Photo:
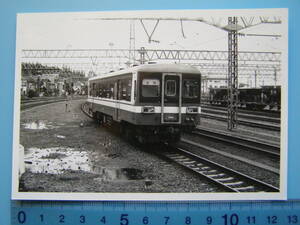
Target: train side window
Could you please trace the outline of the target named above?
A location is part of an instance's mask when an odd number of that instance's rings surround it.
[[[176,81],[174,80],[168,80],[166,81],[165,90],[165,95],[171,97],[177,96],[176,95]]]
[[[126,93],[126,99],[124,100],[131,101],[131,92],[132,84],[131,86],[132,80],[130,79],[127,80]]]
[[[96,85],[96,97],[100,97],[100,84],[99,81]]]
[[[122,86],[121,95],[122,93],[121,98],[122,100],[126,100],[126,97],[127,93],[126,92],[127,88],[126,84],[127,86],[126,81],[127,80],[123,80],[122,82]]]
[[[109,83],[105,83],[105,94],[104,98],[110,98],[110,87]]]
[[[119,80],[118,83],[119,81],[118,90],[118,98],[119,100],[123,100],[124,98],[123,99],[124,92],[123,91],[124,85],[123,80]]]
[[[114,84],[114,94],[113,92],[114,99],[118,100],[119,99],[119,95],[118,91],[117,91],[119,87],[118,88],[119,82],[119,80],[117,80]]]
[[[114,83],[110,83],[109,86],[109,94],[108,98],[113,99],[114,97]]]
[[[99,97],[103,98],[104,94],[103,85],[104,84],[100,83],[99,88]]]
[[[134,80],[134,101],[136,99],[137,93],[137,82],[138,81]]]
[[[183,97],[186,98],[198,98],[200,90],[199,89],[199,84],[197,80],[193,79],[185,79],[183,82]]]
[[[129,78],[121,80],[120,79],[119,90],[119,99],[121,100],[130,101],[131,99],[131,79],[127,79]]]
[[[94,83],[92,83],[92,96],[95,97],[95,91],[96,87],[95,89],[96,84]]]
[[[121,94],[122,84],[121,80],[118,80],[117,83],[117,89],[118,91],[117,96],[117,100],[120,100],[121,98]]]
[[[89,95],[92,96],[92,83],[90,83],[89,86]]]

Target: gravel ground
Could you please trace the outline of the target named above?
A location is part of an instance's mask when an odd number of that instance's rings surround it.
[[[39,192],[166,192],[215,192],[222,191],[205,180],[176,164],[164,161],[155,155],[130,144],[123,140],[117,133],[96,124],[83,114],[80,109],[80,105],[83,101],[73,101],[66,110],[65,102],[36,107],[22,112],[21,114],[20,143],[25,147],[25,154],[26,172],[22,175],[20,183],[20,191]],[[32,168],[38,168],[37,172]]]

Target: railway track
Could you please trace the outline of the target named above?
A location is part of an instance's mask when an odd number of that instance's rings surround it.
[[[31,108],[38,106],[54,103],[59,102],[65,101],[65,99],[62,99],[58,100],[48,100],[36,101],[32,101],[24,103],[21,103],[21,110],[23,110]]]
[[[22,100],[21,103],[21,110],[23,110],[31,108],[38,106],[49,104],[53,103],[62,102],[66,100],[66,98],[62,98],[61,97],[57,98],[45,98],[37,99],[39,98],[34,99],[30,99]],[[84,97],[77,97],[75,98],[71,99],[74,100],[84,99]]]
[[[94,119],[93,118],[92,115],[87,111],[86,107],[86,103],[82,103],[81,105],[81,109],[84,114],[90,118]]]
[[[249,112],[246,113],[246,112],[239,111],[238,114],[238,118],[242,118],[247,120],[251,120],[268,122],[278,124],[280,124],[280,117],[276,117],[268,115],[261,115]],[[225,109],[221,109],[209,108],[206,107],[202,108],[202,113],[210,114],[215,115],[227,116],[227,110]]]
[[[247,114],[256,115],[260,116],[276,118],[280,118],[281,113],[280,111],[272,110],[253,110],[242,108],[238,108],[238,110],[240,113]],[[212,105],[209,103],[203,103],[202,101],[201,107],[204,109],[212,109],[224,111],[227,111],[227,107],[219,105]]]
[[[214,162],[190,152],[185,149],[172,146],[168,146],[166,151],[162,151],[157,153],[173,161],[190,170],[207,179],[216,185],[230,192],[278,192],[279,188],[254,178],[242,173]]]
[[[191,132],[191,134],[196,134],[194,135],[200,136],[229,144],[252,151],[258,152],[274,158],[279,159],[280,155],[280,147],[274,143],[270,143],[262,142],[257,140],[253,140],[240,137],[231,135],[226,133],[222,133],[198,127],[197,129]],[[81,106],[82,111],[89,117],[92,118],[92,114],[91,116],[87,111],[85,107],[85,106],[84,102]],[[187,140],[182,139],[183,142],[187,142]],[[271,172],[274,172],[274,170],[271,169]]]
[[[250,120],[242,119],[238,118],[238,124],[247,126],[252,127],[267,129],[267,130],[280,131],[280,124],[275,123],[263,122],[259,122],[256,120]],[[227,116],[222,115],[218,115],[207,113],[201,113],[201,117],[220,121],[227,122]]]
[[[271,185],[234,170],[199,156],[187,150],[173,146],[167,145],[163,145],[161,151],[155,151],[155,154],[173,161],[205,178],[221,188],[229,192],[277,192],[280,190],[276,187]],[[92,116],[88,113],[84,103],[81,106],[82,111],[89,117],[92,118]]]
[[[265,154],[266,155],[271,157],[278,158],[280,157],[280,147],[277,145],[273,143],[268,143],[256,140],[243,138],[243,137],[234,136],[227,133],[222,133],[215,131],[198,127],[196,130],[191,132],[191,133],[201,137],[203,137],[218,141],[232,145],[236,146],[240,148]]]

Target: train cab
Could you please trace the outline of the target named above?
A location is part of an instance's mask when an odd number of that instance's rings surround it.
[[[161,73],[139,72],[137,81],[139,85],[138,96],[135,104],[142,106],[141,111],[141,119],[138,123],[144,123],[150,125],[166,125],[171,124],[184,126],[193,125],[197,120],[201,110],[200,105],[200,74],[186,73],[169,73],[171,72]],[[148,116],[149,114],[157,116],[152,117]]]
[[[126,135],[136,136],[140,139],[155,140],[178,140],[183,129],[192,129],[197,125],[201,111],[200,105],[201,93],[201,75],[198,69],[190,66],[177,64],[153,64],[149,65],[143,65],[113,73],[99,78],[93,78],[89,81],[90,95],[88,100],[91,104],[90,109],[97,119],[106,121],[109,118],[114,121],[120,123],[123,131],[130,132]]]

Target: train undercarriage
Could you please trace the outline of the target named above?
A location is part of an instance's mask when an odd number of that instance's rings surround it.
[[[118,122],[113,120],[112,116],[104,114],[96,111],[93,115],[94,120],[98,123],[106,127],[112,127],[120,133],[120,135],[128,141],[136,141],[141,144],[156,143],[167,142],[171,143],[175,143],[180,140],[181,134],[183,129],[181,125],[172,125],[174,124],[166,125],[155,126],[143,125],[136,125],[129,123],[125,121]],[[184,128],[189,130],[194,128],[194,126],[185,126]]]

